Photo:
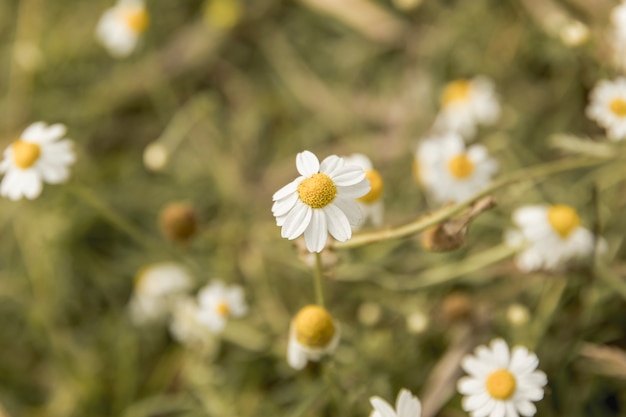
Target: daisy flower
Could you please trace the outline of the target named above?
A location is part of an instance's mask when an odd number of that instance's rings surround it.
[[[128,56],[135,48],[141,35],[147,28],[149,24],[149,15],[147,11],[143,0],[118,0],[117,4],[103,13],[97,25],[96,31],[96,35],[101,44],[105,47],[112,56],[116,58],[122,58]]]
[[[303,234],[307,249],[311,252],[321,252],[327,240],[328,233],[339,241],[345,241],[352,236],[351,226],[358,225],[363,216],[355,199],[366,195],[371,189],[363,169],[354,165],[346,165],[343,159],[335,155],[328,156],[320,163],[317,157],[309,151],[304,151],[296,156],[296,165],[300,176],[276,192],[273,196],[272,212],[276,219],[277,225],[282,227],[281,232],[282,237],[292,240]]]
[[[370,417],[421,417],[421,404],[418,398],[415,396],[407,389],[401,389],[396,400],[395,409],[388,403],[380,397],[376,396],[370,398],[370,402],[374,410],[370,415]]]
[[[547,378],[544,372],[536,369],[539,362],[537,356],[526,348],[521,346],[515,346],[511,352],[506,342],[501,339],[495,339],[490,344],[490,348],[482,345],[475,349],[475,355],[468,355],[463,358],[461,366],[470,375],[461,378],[458,382],[457,387],[458,391],[465,396],[462,402],[462,407],[473,417],[504,417],[533,416],[536,412],[536,408],[532,401],[542,400],[544,393],[543,387],[547,384]]]
[[[538,205],[530,205],[518,209],[512,214],[513,222],[518,229],[508,231],[505,235],[505,241],[509,246],[522,248],[521,252],[516,256],[515,262],[518,268],[525,272],[542,269],[551,270],[558,270],[574,259],[592,255],[594,247],[594,236],[590,231],[580,225],[580,218],[578,214],[573,208],[566,205],[554,205],[550,206]]]
[[[356,228],[369,219],[374,227],[381,227],[383,223],[384,208],[382,196],[384,185],[382,177],[378,171],[374,169],[372,164],[369,158],[362,154],[355,154],[344,158],[345,164],[358,166],[364,170],[370,185],[370,191],[356,200],[363,214],[362,222],[353,228]]]
[[[450,131],[458,133],[466,138],[473,136],[476,132],[477,125],[489,125],[495,123],[500,115],[500,105],[492,81],[485,77],[480,76],[472,79],[460,79],[450,82],[445,86],[441,95],[441,109],[435,121],[435,130],[446,132]]]
[[[609,138],[615,141],[623,140],[626,136],[626,78],[619,78],[614,81],[603,80],[598,83],[591,92],[590,97],[590,102],[585,112],[589,118],[594,120],[602,127],[607,130],[607,134]]]
[[[27,127],[20,137],[15,141],[4,151],[3,158],[0,164],[0,173],[5,174],[0,187],[0,195],[15,201],[25,197],[29,199],[35,199],[41,194],[44,182],[54,184],[66,182],[69,178],[69,166],[76,162],[71,140],[60,140],[66,134],[66,127],[61,124],[48,125],[43,122],[36,122]]]
[[[198,315],[198,321],[209,329],[212,333],[218,333],[222,331],[226,325],[228,319],[244,316],[247,312],[247,305],[244,298],[243,289],[237,285],[227,286],[221,280],[216,280],[201,289],[198,295],[199,310]]]
[[[136,277],[133,294],[129,303],[129,310],[131,321],[137,325],[141,325],[160,320],[164,318],[169,314],[174,303],[192,287],[192,279],[188,272],[182,265],[172,262],[164,262],[150,265],[140,270]]]
[[[327,310],[320,306],[316,305],[309,305],[302,308],[291,321],[289,335],[287,358],[288,364],[293,368],[297,370],[303,369],[309,361],[319,361],[323,355],[331,353],[335,350],[338,344],[340,336],[340,325],[330,314]]]
[[[471,197],[486,187],[497,170],[497,162],[488,156],[486,148],[481,145],[472,145],[468,149],[460,135],[453,133],[448,133],[442,136],[430,138],[423,141],[418,148],[415,158],[415,170],[419,183],[424,187],[429,190],[436,200],[443,203],[452,202],[459,202]]]
[[[193,297],[185,297],[178,300],[172,308],[172,315],[169,327],[170,333],[175,340],[182,344],[189,345],[208,345],[213,339],[205,326],[199,320],[199,315],[200,309],[197,300]]]

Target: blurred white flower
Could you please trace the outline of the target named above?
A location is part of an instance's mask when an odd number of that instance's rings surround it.
[[[530,318],[530,312],[528,308],[524,305],[518,303],[514,303],[509,306],[506,311],[506,317],[509,323],[514,326],[521,326],[525,325],[529,322]]]
[[[116,58],[122,58],[130,55],[135,48],[141,35],[147,28],[149,24],[149,15],[147,11],[143,0],[118,0],[117,4],[103,13],[97,25],[96,31],[96,35],[101,44],[105,47],[112,56]]]
[[[170,156],[170,152],[164,144],[157,142],[153,142],[147,146],[144,150],[143,157],[143,161],[144,165],[148,170],[156,172],[163,170],[169,162]]]
[[[207,329],[199,320],[199,314],[200,310],[196,299],[192,297],[186,297],[178,299],[172,309],[172,315],[169,327],[170,333],[174,339],[183,344],[192,346],[195,345],[208,344],[213,338],[211,334]]]
[[[505,235],[505,242],[512,247],[521,247],[521,252],[515,257],[515,263],[520,270],[525,272],[542,269],[551,270],[556,270],[560,269],[572,260],[589,256],[593,253],[594,245],[594,236],[590,231],[580,225],[580,217],[574,209],[565,205],[554,205],[550,206],[538,205],[531,205],[517,209],[513,214],[513,222],[518,229],[508,231]]]
[[[320,306],[316,305],[309,305],[302,308],[291,321],[290,325],[287,358],[288,364],[293,368],[297,370],[303,369],[309,361],[319,361],[323,355],[331,353],[336,349],[340,338],[340,325],[330,314],[327,310]]]
[[[56,184],[66,182],[69,178],[69,166],[75,162],[75,156],[72,142],[68,140],[60,140],[66,134],[66,127],[61,124],[48,125],[43,122],[36,122],[27,127],[19,139],[15,141],[4,151],[3,158],[0,164],[0,173],[5,174],[0,187],[0,195],[7,197],[12,200],[18,200],[24,197],[28,199],[35,199],[41,194],[44,183]]]
[[[461,366],[470,375],[461,378],[458,382],[457,387],[458,391],[465,396],[462,402],[462,408],[473,416],[504,417],[533,416],[536,412],[536,408],[532,401],[540,401],[545,393],[543,388],[547,383],[547,378],[545,373],[536,369],[539,362],[537,356],[526,348],[521,346],[515,346],[511,352],[506,342],[501,339],[495,339],[490,344],[490,348],[482,345],[475,349],[475,355],[466,355],[462,361]]]
[[[351,225],[357,225],[363,216],[355,199],[366,195],[370,189],[369,182],[365,176],[365,172],[359,167],[346,165],[343,159],[335,155],[327,156],[320,165],[318,158],[311,152],[305,151],[297,155],[296,164],[300,176],[274,194],[272,210],[278,226],[282,226],[281,233],[282,237],[292,240],[303,234],[307,248],[311,252],[321,252],[327,240],[328,232],[339,241],[345,241],[351,237],[352,233]]]
[[[415,156],[415,170],[419,183],[429,191],[437,201],[442,203],[462,201],[471,197],[486,187],[497,170],[497,162],[489,156],[485,147],[481,145],[473,145],[466,149],[464,141],[458,134],[448,133],[442,136],[429,138],[423,141],[419,146]]]
[[[590,102],[586,110],[587,116],[595,121],[602,127],[607,130],[607,136],[614,141],[619,141],[626,138],[626,78],[619,78],[613,81],[603,80],[597,83],[590,95]]]
[[[461,79],[450,82],[444,88],[441,98],[441,108],[434,125],[434,130],[442,132],[455,132],[467,139],[475,135],[478,125],[489,125],[495,123],[499,117],[501,111],[499,101],[492,81],[485,77],[481,76],[470,79]]]
[[[363,219],[359,224],[353,227],[354,230],[370,219],[373,226],[380,227],[383,225],[384,207],[382,197],[384,185],[382,177],[378,171],[374,169],[372,164],[369,158],[362,154],[354,154],[344,158],[346,166],[353,165],[358,166],[364,170],[370,185],[370,191],[365,195],[356,200],[359,205],[363,214]]]
[[[374,410],[370,415],[370,417],[421,417],[421,404],[418,398],[415,396],[407,389],[402,389],[398,394],[395,405],[395,409],[387,402],[383,399],[377,396],[370,397],[370,402]]]
[[[226,286],[221,280],[216,280],[201,289],[198,294],[198,302],[199,306],[198,319],[199,323],[207,327],[212,333],[220,333],[224,328],[229,318],[235,318],[244,316],[247,312],[247,305],[244,298],[243,289],[237,285]]]
[[[176,301],[192,288],[192,279],[186,269],[180,264],[172,262],[165,262],[152,264],[140,270],[136,277],[134,290],[129,305],[130,320],[137,325],[141,325],[161,320],[167,317]]]

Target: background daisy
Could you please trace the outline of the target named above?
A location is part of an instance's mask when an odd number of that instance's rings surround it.
[[[370,417],[421,417],[421,404],[419,400],[416,396],[412,395],[410,391],[406,389],[402,389],[398,394],[394,410],[392,406],[383,399],[376,396],[370,398],[370,402],[374,410],[370,415]]]
[[[605,80],[598,82],[590,94],[590,102],[586,110],[587,116],[591,119],[595,121],[607,131],[607,136],[611,139],[616,141],[623,140],[626,136],[626,78],[619,78],[613,81]]]
[[[339,322],[333,319],[329,312],[321,306],[315,305],[309,305],[302,308],[291,321],[290,325],[287,358],[288,364],[294,369],[299,370],[303,369],[309,361],[318,361],[326,354],[332,353],[336,348],[339,342],[341,332]]]
[[[198,294],[198,303],[199,307],[198,316],[198,321],[205,326],[212,332],[217,333],[223,330],[229,318],[236,318],[244,316],[247,312],[248,308],[244,298],[243,289],[237,285],[232,285],[228,286],[218,279],[207,285],[200,290]]]
[[[384,206],[382,197],[384,185],[382,177],[378,171],[374,169],[370,160],[365,154],[354,154],[344,158],[346,165],[356,165],[360,167],[365,171],[366,177],[370,185],[370,191],[365,195],[356,200],[363,214],[362,220],[359,225],[353,226],[353,229],[362,226],[369,219],[374,227],[381,227],[383,223],[384,210]]]
[[[104,12],[98,23],[96,30],[96,34],[99,41],[108,51],[113,56],[117,58],[122,58],[131,54],[135,48],[139,40],[141,34],[147,29],[149,22],[149,15],[142,0],[119,0],[115,6]]]

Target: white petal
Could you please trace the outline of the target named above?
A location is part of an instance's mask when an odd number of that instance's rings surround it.
[[[355,165],[349,166],[344,166],[342,169],[337,171],[331,178],[337,186],[349,186],[357,184],[362,181],[365,177],[365,171],[361,168]]]
[[[496,401],[495,406],[491,413],[489,417],[504,417],[505,415],[506,410],[505,403],[501,401]]]
[[[513,402],[512,401],[508,401],[505,403],[506,409],[506,417],[519,417],[519,415],[515,406]]]
[[[486,417],[494,410],[496,403],[496,401],[490,398],[483,406],[477,409],[473,412],[471,414],[472,417]]]
[[[42,180],[40,176],[35,170],[31,169],[24,172],[23,179],[22,178],[23,183],[22,192],[25,197],[29,199],[35,199],[41,194],[43,186]]]
[[[279,200],[275,201],[272,207],[272,211],[273,215],[277,217],[282,216],[288,213],[293,207],[299,198],[297,193],[292,193],[286,197]]]
[[[332,178],[336,173],[343,168],[345,161],[341,158],[336,155],[330,155],[321,162],[320,168],[320,172],[324,173]]]
[[[517,375],[524,374],[528,372],[532,372],[537,367],[538,363],[538,359],[535,354],[530,353],[526,347],[522,346],[516,346],[513,348],[512,355],[509,370]]]
[[[300,174],[305,177],[310,177],[314,174],[319,172],[320,167],[318,158],[310,151],[303,151],[305,152],[298,153],[296,159],[296,163],[297,169]]]
[[[31,142],[36,142],[38,138],[42,136],[46,126],[47,125],[43,122],[40,121],[30,124],[24,131],[21,136],[22,139]]]
[[[305,177],[298,177],[293,181],[283,187],[273,194],[272,200],[277,201],[283,199],[291,194],[296,193],[299,185]]]
[[[398,417],[393,409],[386,401],[379,397],[375,396],[370,398],[370,402],[373,408],[383,417]]]
[[[336,205],[347,217],[350,225],[354,226],[360,224],[362,220],[363,215],[361,210],[358,204],[355,200],[341,197],[337,196],[332,204]]]
[[[491,342],[491,348],[494,354],[498,367],[508,369],[509,365],[509,361],[510,355],[509,348],[506,342],[502,339],[496,339]]]
[[[65,125],[61,124],[55,124],[46,128],[37,136],[32,138],[31,140],[40,144],[52,142],[62,138],[66,133],[66,129]]]
[[[482,392],[484,393],[473,395],[463,397],[462,404],[463,409],[468,412],[472,412],[477,410],[484,406],[492,398],[486,392]]]
[[[305,231],[309,224],[312,216],[312,209],[302,202],[298,201],[285,219],[281,232],[281,236],[290,240],[294,239],[301,235]]]
[[[308,360],[306,354],[291,337],[288,343],[287,361],[289,365],[293,368],[297,370],[303,369],[306,365]]]
[[[462,377],[457,383],[457,389],[461,394],[468,395],[474,395],[479,394],[485,392],[485,386],[484,381],[480,380],[476,378],[468,377]]]
[[[305,231],[304,236],[307,249],[311,252],[321,252],[326,244],[328,232],[327,225],[327,215],[320,209],[314,209],[312,212],[312,217],[309,225]]]
[[[339,195],[345,198],[351,198],[355,199],[361,197],[365,195],[370,191],[371,187],[368,179],[364,178],[361,182],[348,186],[337,186],[338,195]]]
[[[486,147],[482,145],[473,145],[468,148],[467,152],[467,156],[472,163],[478,164],[484,161],[488,158],[488,153]]]
[[[547,214],[547,209],[545,206],[537,205],[527,206],[517,209],[513,214],[513,222],[522,227],[528,224],[532,224],[539,223],[545,221]]]
[[[341,242],[351,238],[352,232],[348,218],[341,209],[334,204],[330,204],[322,209],[327,218],[328,231],[335,239]]]
[[[469,374],[475,377],[480,378],[486,377],[489,374],[495,370],[494,366],[483,362],[471,356],[466,356],[461,363],[461,367]]]
[[[42,177],[45,182],[52,184],[57,184],[65,182],[69,179],[69,169],[63,165],[59,166],[56,166],[50,163],[48,163],[44,160],[39,160],[36,165],[36,169],[40,172]]]
[[[520,400],[515,402],[515,405],[521,416],[527,417],[534,416],[536,412],[537,411],[535,406],[532,402],[525,400]]]
[[[396,403],[396,410],[398,417],[420,417],[421,413],[421,404],[417,397],[412,395],[412,393],[406,389],[402,389],[398,395]]]

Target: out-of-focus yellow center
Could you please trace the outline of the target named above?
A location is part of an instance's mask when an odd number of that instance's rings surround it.
[[[359,198],[358,201],[365,203],[372,203],[377,201],[381,197],[383,190],[383,180],[379,172],[373,169],[366,171],[366,177],[369,181],[370,185],[370,191],[365,195]]]
[[[468,177],[473,173],[474,169],[474,164],[465,154],[461,154],[450,159],[448,163],[448,168],[453,177],[457,179],[464,179]]]
[[[516,380],[512,373],[505,369],[500,369],[490,374],[487,378],[485,384],[485,388],[491,397],[498,400],[506,400],[512,397],[516,389]]]
[[[143,7],[127,6],[122,12],[122,16],[126,24],[133,32],[138,33],[143,33],[147,28],[149,24],[149,15],[146,9]]]
[[[613,113],[619,117],[626,117],[626,101],[620,98],[616,98],[611,101],[609,105],[610,109]]]
[[[12,147],[13,155],[13,159],[14,163],[18,168],[25,169],[29,168],[34,165],[39,158],[41,153],[41,149],[39,145],[34,143],[28,142],[19,139],[13,143]]]
[[[221,302],[216,306],[216,310],[218,314],[224,317],[228,316],[230,313],[230,309],[227,303],[223,302]]]
[[[240,20],[243,11],[239,0],[212,0],[207,2],[204,11],[204,16],[207,22],[218,29],[227,30],[233,28]]]
[[[302,201],[309,206],[317,209],[325,207],[333,201],[337,193],[337,188],[329,176],[322,173],[317,173],[306,179],[301,182],[298,187],[298,193],[301,200]]]
[[[553,205],[548,210],[548,220],[553,229],[563,238],[567,238],[580,224],[580,218],[574,209],[566,205]]]
[[[335,333],[335,328],[332,317],[323,307],[316,305],[309,305],[302,308],[293,319],[293,325],[295,329],[296,338],[302,345],[313,348],[325,348],[331,341]]]
[[[457,80],[447,84],[444,89],[441,98],[441,102],[444,107],[452,103],[466,100],[469,95],[471,89],[471,85],[470,81],[466,80]]]

